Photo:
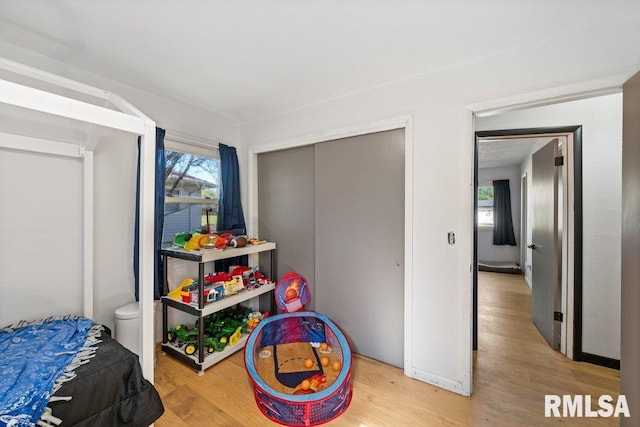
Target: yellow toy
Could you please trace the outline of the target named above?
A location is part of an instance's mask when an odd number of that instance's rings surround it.
[[[184,279],[180,285],[173,290],[168,293],[167,296],[174,299],[179,300],[181,300],[181,295],[183,288],[190,286],[194,281],[193,279],[187,278],[185,279]]]
[[[234,333],[230,336],[229,341],[229,345],[232,346],[234,345],[240,340],[242,332],[242,327],[238,327]]]
[[[244,288],[242,276],[236,275],[238,276],[233,276],[231,280],[224,282],[224,296],[229,296],[235,294]]]
[[[194,233],[190,239],[186,242],[184,249],[188,251],[189,251],[202,248],[201,247],[199,242],[202,236],[201,234]]]

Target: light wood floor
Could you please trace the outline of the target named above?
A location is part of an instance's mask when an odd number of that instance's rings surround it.
[[[342,416],[326,425],[367,427],[380,426],[436,426],[440,425],[533,426],[556,425],[569,426],[618,425],[618,419],[544,418],[544,394],[584,394],[617,396],[619,392],[619,371],[588,364],[573,362],[549,348],[530,320],[530,291],[521,276],[490,273],[479,273],[479,348],[474,357],[474,386],[472,398],[464,397],[406,377],[401,370],[356,354],[353,366],[353,399],[350,407]],[[169,356],[159,355],[155,372],[155,385],[165,405],[165,414],[155,423],[158,427],[201,426],[278,426],[262,415],[257,408],[243,362],[241,351],[209,369],[202,377]]]

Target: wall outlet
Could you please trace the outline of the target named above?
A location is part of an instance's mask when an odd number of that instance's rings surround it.
[[[448,235],[448,244],[450,245],[454,245],[455,243],[455,233],[453,232],[449,232]]]

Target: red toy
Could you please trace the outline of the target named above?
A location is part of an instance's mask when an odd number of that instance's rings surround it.
[[[304,305],[309,303],[310,299],[310,293],[308,287],[308,281],[302,276],[294,272],[289,272],[280,279],[276,285],[275,290],[275,297],[278,307],[285,312],[291,312],[304,311]]]

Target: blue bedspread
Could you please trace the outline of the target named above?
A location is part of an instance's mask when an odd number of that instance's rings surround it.
[[[84,344],[93,322],[85,318],[69,318],[46,321],[39,324],[32,324],[9,330],[0,330],[0,426],[32,426],[37,422],[47,405],[52,390],[56,381],[67,368]]]

